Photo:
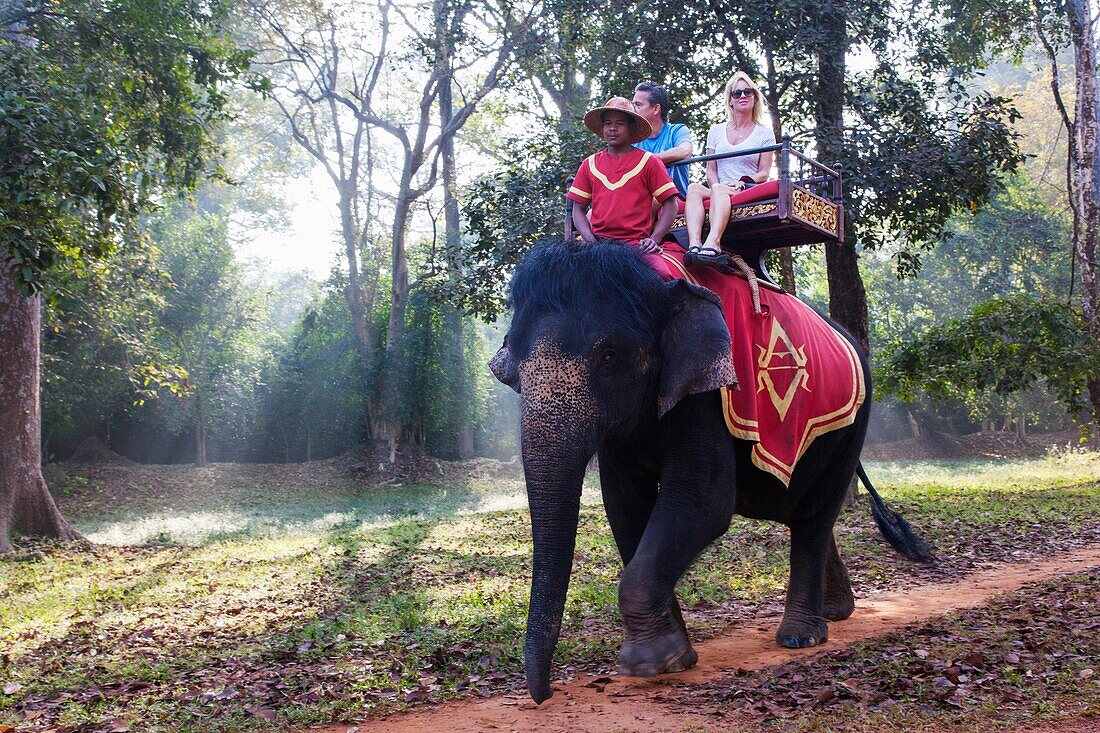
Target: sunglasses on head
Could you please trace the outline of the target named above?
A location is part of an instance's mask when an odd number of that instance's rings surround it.
[[[742,97],[749,97],[755,95],[755,91],[750,88],[745,88],[743,89],[735,89],[731,90],[730,95],[731,98],[734,99]]]

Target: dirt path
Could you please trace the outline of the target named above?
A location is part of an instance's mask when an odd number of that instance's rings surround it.
[[[1013,591],[1028,583],[1100,566],[1100,543],[1049,559],[1026,564],[996,564],[956,581],[921,586],[899,594],[884,594],[857,601],[857,609],[849,620],[830,624],[830,640],[825,646],[803,650],[778,649],[773,638],[778,619],[764,619],[738,630],[735,636],[720,637],[697,645],[699,664],[690,671],[651,678],[593,677],[586,675],[554,687],[555,696],[539,707],[524,694],[458,702],[429,710],[361,723],[309,729],[314,733],[365,733],[493,731],[538,731],[542,733],[600,733],[611,731],[681,732],[686,729],[713,730],[714,720],[703,716],[668,711],[660,702],[667,692],[683,685],[701,683],[735,671],[757,669],[829,651],[935,615],[982,605],[998,594]],[[1070,733],[1094,729],[1095,718],[1046,727],[1020,728],[1024,731]]]

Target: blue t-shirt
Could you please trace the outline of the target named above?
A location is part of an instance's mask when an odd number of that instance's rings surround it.
[[[657,135],[635,144],[636,147],[654,154],[661,153],[691,140],[690,132],[684,124],[673,124],[665,123]],[[681,196],[686,198],[686,191],[688,184],[688,165],[668,168],[668,173],[675,184]]]

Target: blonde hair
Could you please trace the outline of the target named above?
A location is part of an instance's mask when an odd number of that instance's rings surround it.
[[[758,124],[764,124],[764,118],[768,113],[767,104],[760,89],[754,81],[744,71],[737,71],[725,85],[724,94],[724,103],[728,120],[733,121],[734,114],[730,99],[730,94],[738,80],[743,81],[754,91],[754,104],[752,115],[754,122]]]

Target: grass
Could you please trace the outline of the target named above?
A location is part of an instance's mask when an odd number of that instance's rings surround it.
[[[52,469],[51,481],[75,488],[58,496],[62,511],[98,545],[92,550],[33,544],[0,561],[0,687],[0,723],[37,729],[140,719],[140,730],[239,731],[371,716],[434,700],[522,689],[522,639],[529,588],[530,536],[521,479],[513,472],[367,490],[338,471],[310,465],[287,472],[270,467],[111,467],[83,473],[64,467]],[[1100,535],[1100,458],[1072,453],[1061,458],[1006,463],[872,464],[867,467],[883,495],[938,547],[944,562],[932,569],[907,564],[884,548],[864,507],[847,510],[837,532],[859,590],[927,582],[993,559],[1020,558]],[[694,639],[714,636],[762,610],[779,610],[787,574],[785,529],[737,518],[726,536],[705,551],[678,588]],[[613,666],[622,634],[616,608],[617,556],[592,477],[584,493],[574,571],[555,668],[607,669]]]

